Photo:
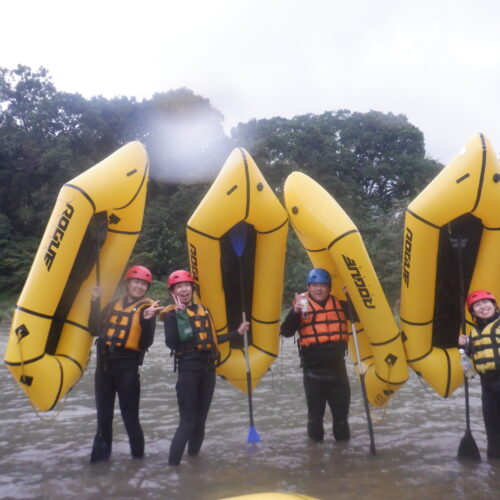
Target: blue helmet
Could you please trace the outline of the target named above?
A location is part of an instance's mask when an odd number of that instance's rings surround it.
[[[327,270],[320,268],[313,268],[309,273],[307,279],[307,284],[316,283],[326,283],[331,285],[331,278],[330,274]]]

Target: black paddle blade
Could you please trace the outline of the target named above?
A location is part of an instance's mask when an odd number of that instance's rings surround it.
[[[467,429],[459,445],[457,457],[458,459],[475,461],[476,462],[480,462],[481,458],[479,450],[470,430]]]

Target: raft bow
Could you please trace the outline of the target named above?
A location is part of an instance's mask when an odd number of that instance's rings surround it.
[[[391,311],[359,232],[349,217],[329,193],[311,178],[301,172],[293,172],[287,179],[284,186],[285,202],[291,224],[314,266],[328,270],[332,277],[332,292],[341,300],[346,298],[341,286],[345,285],[360,320],[356,328],[368,399],[373,406],[382,406],[408,379],[408,369],[400,332]],[[357,370],[358,369],[352,335],[349,341],[349,349]]]
[[[463,371],[461,367],[457,345],[460,332],[461,307],[467,309],[459,295],[460,286],[458,257],[453,249],[454,240],[463,240],[465,290],[486,289],[499,296],[500,289],[500,164],[489,142],[483,134],[477,134],[471,138],[465,147],[408,206],[405,218],[401,295],[401,322],[405,349],[410,366],[441,396],[447,397],[463,384]],[[466,310],[467,322],[471,324],[470,313]]]
[[[238,258],[232,247],[229,236],[232,229],[242,223],[247,225],[247,240],[243,256],[246,309],[250,323],[248,355],[251,368],[251,387],[252,391],[277,357],[279,350],[279,327],[280,323],[288,221],[286,212],[249,154],[241,147],[231,153],[211,187],[187,223],[187,238],[191,272],[195,281],[195,298],[210,310],[218,336],[238,327],[241,322],[242,312]],[[221,357],[217,373],[243,392],[247,394],[247,379],[242,340],[237,340],[218,345]]]
[[[142,144],[132,141],[101,162],[65,184],[61,189],[23,289],[16,305],[5,355],[5,364],[35,408],[41,411],[49,411],[75,385],[85,371],[90,355],[92,340],[88,330],[88,320],[91,292],[96,283],[96,270],[100,271],[100,283],[103,288],[103,302],[111,299],[141,230],[148,178],[148,163],[147,154]]]

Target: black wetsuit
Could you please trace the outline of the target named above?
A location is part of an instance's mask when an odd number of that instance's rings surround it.
[[[95,376],[95,396],[97,412],[97,430],[93,444],[90,461],[93,463],[109,459],[112,448],[112,425],[116,395],[118,395],[121,414],[129,438],[131,453],[134,458],[142,458],[144,454],[144,434],[139,420],[140,380],[139,367],[142,363],[144,352],[153,342],[155,326],[155,317],[148,320],[140,319],[141,330],[140,347],[142,352],[123,348],[110,349],[101,338],[105,329],[112,303],[108,304],[99,316],[97,301],[92,301],[89,319],[89,328],[93,336],[99,336],[97,343],[97,362]],[[126,306],[132,304],[124,302]],[[126,296],[122,300],[127,301]]]
[[[491,325],[491,329],[490,334],[492,338],[491,344],[496,355],[496,368],[489,370],[484,373],[479,373],[480,377],[482,393],[482,408],[487,438],[487,457],[500,459],[500,347],[497,342],[496,338],[500,335],[500,318],[498,312],[494,317],[484,321],[477,321],[475,327],[480,334],[483,333],[486,326]],[[473,341],[469,346],[468,353],[474,357],[477,348]]]
[[[181,461],[186,445],[190,456],[195,456],[199,453],[204,439],[206,422],[215,387],[216,379],[215,367],[217,359],[217,351],[215,345],[211,351],[200,351],[190,342],[180,342],[179,337],[176,310],[171,310],[163,315],[166,345],[175,353],[175,361],[178,373],[176,388],[180,419],[179,424],[171,443],[168,461],[169,465],[179,465]],[[218,336],[218,343],[224,343],[237,334],[237,330],[230,333]],[[195,306],[189,306],[193,311]]]
[[[320,344],[312,344],[306,347],[300,347],[299,351],[303,370],[303,380],[308,412],[308,422],[307,426],[308,436],[312,439],[319,442],[323,441],[324,435],[323,421],[327,402],[333,417],[333,434],[336,440],[348,440],[350,436],[348,418],[350,403],[350,387],[345,364],[346,343],[342,341],[338,342],[327,342]],[[285,337],[292,337],[301,325],[300,312],[296,313],[292,307],[281,326],[280,334]]]

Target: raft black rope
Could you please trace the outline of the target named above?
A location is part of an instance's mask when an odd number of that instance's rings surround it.
[[[43,417],[39,410],[35,407],[31,399],[32,398],[28,398],[31,405],[34,411],[37,416],[41,421],[49,423],[54,421],[59,415],[64,407],[67,398],[69,394],[69,390],[65,396],[63,401],[62,401],[54,414],[49,418]],[[22,342],[21,339],[18,343],[20,352],[21,364],[22,379],[26,380],[26,375],[24,369],[24,359],[22,347]],[[31,388],[28,384],[27,389],[28,393]]]

